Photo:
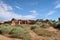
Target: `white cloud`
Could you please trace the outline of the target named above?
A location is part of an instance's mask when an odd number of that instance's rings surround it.
[[[21,4],[19,2],[15,2],[15,6],[17,9],[24,10],[21,6],[23,5],[19,5]]]
[[[8,20],[13,18],[20,19],[31,19],[36,18],[36,16],[37,12],[35,11],[31,11],[32,14],[23,16],[23,15],[18,14],[14,12],[12,6],[9,5],[4,3],[3,1],[0,1],[0,17],[4,17],[3,18]],[[17,8],[19,8],[18,6]]]
[[[22,10],[24,9],[18,6],[14,6],[17,8]]]
[[[36,10],[33,10],[29,12],[36,13]]]
[[[55,3],[56,7],[55,5],[55,9],[58,8],[60,8],[60,0],[57,0]]]
[[[49,13],[45,16],[47,17],[55,13],[57,11],[54,9],[60,8],[60,0],[56,0],[54,4],[55,6],[53,10],[48,12]]]
[[[28,11],[32,14],[30,15],[23,16],[23,18],[28,19],[32,19],[37,17],[38,13],[36,10],[30,10],[32,11]]]
[[[38,15],[38,12],[35,10],[33,10],[29,11],[33,14],[31,15]]]
[[[57,4],[55,8],[60,8],[60,4]]]
[[[55,11],[52,11],[48,12],[47,16],[51,15],[55,13]]]
[[[52,15],[56,12],[53,10],[51,11],[49,11],[44,18],[45,19],[52,19],[47,17],[51,15]]]

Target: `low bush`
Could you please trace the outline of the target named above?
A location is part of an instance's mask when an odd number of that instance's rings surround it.
[[[50,25],[47,23],[37,22],[36,25],[39,25],[37,26],[44,28],[46,28]]]
[[[40,26],[35,24],[33,25],[31,25],[31,30],[34,29],[41,27]]]
[[[51,26],[55,26],[56,22],[56,21],[51,20],[47,23]]]
[[[25,40],[30,40],[30,36],[29,31],[24,29],[20,27],[14,27],[11,32],[13,35],[14,33],[13,37],[15,37]]]
[[[13,27],[12,31],[11,29],[11,34],[14,34],[15,37],[21,37],[20,33],[24,32],[22,31],[24,30],[20,27]]]
[[[4,25],[0,25],[0,30],[2,33],[3,34],[9,34],[11,32],[12,28],[11,29],[10,25],[6,24]]]
[[[40,26],[40,27],[45,28],[49,27],[49,24],[47,23],[42,23]]]
[[[57,22],[54,27],[60,29],[60,22]]]
[[[31,38],[30,31],[25,29],[24,32],[25,33],[21,35],[23,35],[23,40],[31,40]]]
[[[37,22],[34,24],[39,25],[43,24],[41,23],[43,22]]]
[[[19,27],[24,28],[24,25],[17,25],[14,27]]]
[[[50,36],[54,35],[54,33],[47,30],[37,29],[33,30],[33,31],[40,36],[45,36],[52,37]]]
[[[29,30],[22,28],[25,26],[20,26],[20,25],[13,27],[10,26],[12,25],[4,24],[2,25],[0,25],[0,30],[2,33],[3,34],[7,34],[12,35],[8,37],[10,37],[21,38],[23,40],[30,40],[31,37],[29,32],[31,32]]]

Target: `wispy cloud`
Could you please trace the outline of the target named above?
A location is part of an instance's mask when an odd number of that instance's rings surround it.
[[[15,13],[13,10],[12,6],[9,5],[4,3],[3,1],[0,1],[0,17],[2,17],[8,20],[13,18],[20,19],[31,19],[36,18],[36,16],[37,12],[35,11],[31,11],[32,14],[23,16],[23,15]],[[17,8],[21,8],[19,7],[17,6]]]
[[[23,10],[23,8],[18,6],[14,6],[17,8]]]
[[[60,8],[60,4],[57,4],[55,8]]]
[[[44,19],[52,19],[49,17],[47,17],[52,15],[57,11],[51,10],[53,11],[49,11],[45,16]]]
[[[54,10],[49,11],[46,17],[55,13],[57,11],[54,9],[60,8],[60,0],[56,0],[54,4],[56,6],[52,9]]]
[[[56,7],[55,5],[55,9],[60,8],[60,0],[57,0],[55,3]]]
[[[38,15],[38,12],[35,10],[33,10],[29,11],[33,14],[31,15]]]
[[[25,9],[21,7],[23,6],[18,2],[15,2],[15,7],[18,9],[23,10]]]
[[[45,16],[47,17],[55,13],[54,9],[53,11],[49,11],[47,15]]]
[[[47,15],[49,15],[47,16],[54,14],[56,12],[54,11],[50,11],[50,13],[49,11]]]

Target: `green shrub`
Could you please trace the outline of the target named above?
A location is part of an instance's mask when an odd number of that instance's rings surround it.
[[[46,36],[51,37],[54,33],[47,30],[37,29],[33,30],[33,31],[40,36]]]
[[[40,26],[35,24],[31,26],[31,30],[36,28],[40,28],[38,27]]]
[[[60,21],[60,18],[58,18],[58,21]]]
[[[50,25],[47,23],[37,22],[36,25],[39,25],[37,26],[44,28],[46,28]]]
[[[14,27],[19,27],[24,28],[24,25],[17,25]]]
[[[30,40],[30,36],[29,31],[24,29],[20,27],[14,27],[11,32],[12,32],[13,35],[14,33],[14,37],[20,38],[24,40]]]
[[[55,26],[56,22],[57,21],[53,21],[51,20],[47,23],[51,26]]]
[[[13,37],[20,38],[23,40],[30,40],[31,37],[29,32],[31,31],[24,29],[24,28],[23,24],[22,26],[20,25],[14,26],[16,27],[11,27],[11,25],[5,24],[1,25],[0,26],[0,30],[2,33],[3,34],[10,34],[11,35],[12,33],[12,36],[9,37]]]
[[[49,24],[47,23],[42,23],[40,26],[40,27],[45,28],[49,27]]]
[[[37,22],[34,24],[40,25],[43,23],[41,22]]]
[[[13,27],[12,32],[11,30],[11,34],[14,34],[15,37],[21,37],[20,33],[24,32],[22,31],[24,30],[20,27]]]
[[[25,29],[24,32],[25,33],[21,35],[23,35],[23,40],[31,40],[31,38],[30,31]]]
[[[2,33],[3,34],[9,34],[11,32],[12,28],[11,29],[10,25],[6,24],[4,25],[0,25],[0,30]]]
[[[56,28],[60,29],[60,22],[58,22],[55,24],[55,28]]]

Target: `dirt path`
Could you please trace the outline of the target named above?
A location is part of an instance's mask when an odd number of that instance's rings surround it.
[[[31,40],[40,40],[40,37],[35,33],[31,30],[30,29]]]
[[[0,40],[21,40],[19,39],[13,38],[9,38],[2,35],[0,35]]]
[[[55,34],[57,34],[56,37],[57,40],[60,40],[60,31],[59,31]]]
[[[56,29],[51,26],[50,27],[45,30],[47,30],[56,32],[58,30]]]

